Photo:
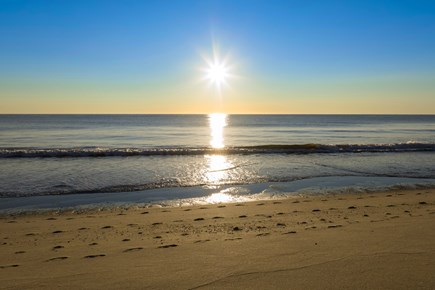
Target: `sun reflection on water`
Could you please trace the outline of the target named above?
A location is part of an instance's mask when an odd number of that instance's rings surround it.
[[[208,169],[205,174],[209,187],[216,188],[223,182],[229,178],[229,172],[233,167],[232,163],[230,163],[225,155],[205,155],[208,165]],[[208,119],[209,123],[211,140],[210,139],[210,144],[213,149],[221,149],[225,147],[224,142],[224,127],[227,126],[227,114],[220,113],[208,114]],[[207,199],[207,203],[216,203],[229,202],[234,198],[230,195],[225,193],[219,192],[210,195]]]
[[[224,193],[218,192],[220,193],[215,193],[210,195],[206,200],[207,203],[227,203],[233,201],[234,199],[231,195]]]
[[[213,184],[218,184],[222,181],[228,178],[228,170],[232,168],[233,166],[229,161],[228,163],[227,157],[223,155],[206,155],[205,158],[207,159],[208,163],[208,170],[206,174],[206,176],[208,183]]]
[[[212,148],[216,149],[220,149],[224,148],[224,141],[223,132],[224,128],[227,124],[227,114],[219,113],[208,114],[209,125],[210,127],[210,133],[211,137],[210,144]]]

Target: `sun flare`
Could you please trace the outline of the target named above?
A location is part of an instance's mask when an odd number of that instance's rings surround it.
[[[220,61],[214,61],[213,63],[209,63],[209,65],[205,72],[205,78],[211,82],[212,83],[219,87],[224,84],[225,84],[227,79],[229,76],[229,68],[223,63],[218,62]]]
[[[223,87],[228,87],[228,80],[234,77],[233,72],[233,65],[229,61],[229,54],[221,56],[217,47],[213,46],[213,52],[212,56],[208,56],[202,55],[205,62],[205,66],[201,68],[203,74],[202,79],[208,82],[212,86],[216,88],[219,93],[220,93]]]

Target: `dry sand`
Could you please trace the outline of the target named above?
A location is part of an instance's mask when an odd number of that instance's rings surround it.
[[[0,217],[0,289],[46,289],[61,288],[82,289],[86,288],[123,289],[163,288],[188,289],[435,289],[435,190],[416,190],[383,193],[333,196],[305,197],[275,201],[174,208],[137,208],[80,212],[57,212]]]

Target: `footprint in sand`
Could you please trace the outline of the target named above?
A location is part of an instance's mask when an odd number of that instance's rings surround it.
[[[62,256],[60,257],[56,257],[46,260],[46,262],[55,261],[64,260],[70,258],[66,256]]]
[[[234,206],[244,206],[244,204],[237,204]]]
[[[56,234],[63,233],[63,231],[61,230],[55,230],[57,231],[53,231],[52,234]]]
[[[223,241],[229,241],[240,240],[243,238],[237,237],[235,238],[228,238]]]
[[[163,237],[161,236],[155,236],[154,239],[161,239]]]
[[[287,225],[283,223],[277,223],[276,226],[283,227],[285,227]]]
[[[427,205],[427,202],[423,201],[418,203],[421,205]]]
[[[263,203],[260,203],[255,205],[259,206],[263,206],[265,204]]]
[[[0,265],[0,269],[10,268],[14,268],[20,266],[17,264],[13,264],[11,265]]]
[[[219,205],[218,208],[225,208],[227,206],[223,205]]]
[[[275,201],[275,202],[272,203],[274,204],[281,204],[282,202]]]
[[[320,212],[322,210],[318,209],[313,209],[312,212]]]
[[[130,248],[123,251],[124,252],[131,252],[143,250],[143,248],[141,247],[137,247],[133,248]]]
[[[245,215],[240,215],[239,218],[247,218],[247,216]]]
[[[93,255],[90,255],[84,256],[84,258],[89,259],[91,259],[100,257],[104,257],[107,255],[103,254],[97,254]]]
[[[56,250],[64,248],[64,246],[58,245],[59,246],[55,246],[51,249],[53,250]]]
[[[282,234],[296,234],[296,231],[290,231],[288,232]]]
[[[198,218],[194,219],[194,221],[202,221],[205,219],[203,218]]]
[[[328,226],[328,228],[338,228],[343,226],[341,225],[332,225]]]
[[[24,251],[16,251],[15,254],[23,254],[27,252]]]
[[[317,229],[316,228],[318,227],[314,226],[309,227],[305,228],[305,230]]]
[[[34,236],[37,234],[33,233],[28,233],[24,236]]]
[[[171,244],[167,245],[163,245],[158,247],[159,248],[169,248],[176,247],[179,245],[175,244]]]
[[[83,227],[78,229],[80,231],[84,230],[88,230],[90,228]]]
[[[99,244],[95,242],[94,242],[92,243],[90,243],[89,246],[95,246]]]
[[[149,214],[149,212],[147,211],[143,211],[145,212],[141,212],[141,214]]]
[[[183,211],[191,211],[191,209],[186,209]]]
[[[127,242],[131,240],[127,238],[122,240],[123,242]]]
[[[50,217],[45,220],[57,220],[57,219],[53,217]]]
[[[256,235],[258,237],[267,236],[271,234],[269,233],[261,233]]]
[[[163,223],[159,222],[156,222],[151,225],[153,226],[160,225]]]
[[[296,200],[296,201],[291,202],[293,203],[300,203],[300,201]]]
[[[210,241],[209,239],[204,239],[206,240],[198,240],[193,243],[204,243]]]
[[[105,226],[100,229],[110,229],[114,227],[109,225],[107,226]]]
[[[216,216],[211,219],[221,219],[225,218],[220,216]]]
[[[348,209],[356,209],[358,207],[354,206],[349,206]]]

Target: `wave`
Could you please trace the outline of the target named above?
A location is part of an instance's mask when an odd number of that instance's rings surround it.
[[[175,147],[137,148],[111,148],[91,147],[69,148],[0,148],[0,158],[58,158],[99,157],[155,156],[199,155],[222,154],[226,155],[231,154],[307,154],[320,153],[324,154],[333,153],[376,153],[399,152],[431,152],[435,151],[435,143],[428,143],[406,142],[407,143],[383,144],[338,144],[334,145],[322,144],[292,144],[288,145],[282,144],[276,144],[249,146],[230,146],[220,149],[205,147]]]
[[[226,188],[261,187],[266,184],[272,191],[293,192],[297,189],[284,187],[283,184],[291,185],[293,183],[304,183],[319,180],[333,178],[334,182],[330,182],[326,185],[319,188],[316,187],[314,191],[318,193],[324,190],[336,190],[332,187],[332,183],[339,183],[345,180],[352,180],[353,187],[359,187],[361,191],[368,188],[372,185],[362,185],[354,180],[370,180],[372,183],[374,179],[379,180],[393,180],[398,181],[393,185],[400,186],[395,189],[400,189],[401,182],[407,181],[405,185],[420,186],[426,186],[435,187],[435,179],[431,176],[421,176],[417,177],[413,176],[385,175],[363,175],[345,174],[341,175],[331,174],[322,174],[318,175],[293,177],[280,177],[258,178],[254,180],[246,181],[233,181],[222,183],[218,185],[198,182],[187,183],[183,183],[175,178],[140,184],[123,184],[113,185],[91,188],[74,188],[70,186],[60,185],[55,185],[43,191],[19,192],[8,191],[0,192],[0,200],[3,198],[16,198],[36,196],[79,195],[85,195],[115,193],[126,193],[150,191],[163,189],[163,190],[184,192],[182,191],[192,191],[192,189],[197,189],[201,192],[215,192]],[[310,184],[304,191],[309,191],[314,190]],[[155,197],[155,194],[147,193],[147,196]]]

